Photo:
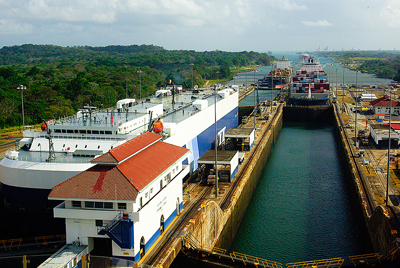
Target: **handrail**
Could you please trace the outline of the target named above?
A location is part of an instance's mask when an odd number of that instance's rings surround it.
[[[340,258],[334,258],[317,260],[300,262],[291,263],[287,263],[286,266],[286,268],[293,268],[300,267],[304,268],[309,267],[316,267],[314,266],[321,267],[341,267],[344,261],[344,259],[339,257]]]
[[[265,259],[260,258],[253,256],[240,253],[236,252],[231,252],[230,255],[233,262],[235,261],[234,258],[236,258],[241,259],[244,263],[246,266],[246,262],[251,262],[255,264],[256,265],[261,265],[265,267],[269,267],[282,268],[282,264],[278,262],[272,261]]]

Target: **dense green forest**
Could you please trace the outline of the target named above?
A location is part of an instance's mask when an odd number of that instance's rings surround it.
[[[367,73],[375,74],[377,77],[382,78],[392,79],[400,83],[400,51],[334,51],[332,52],[319,52],[318,55],[334,58],[336,61],[348,66],[350,69],[357,70]]]
[[[109,107],[115,105],[116,101],[125,97],[139,98],[141,85],[141,96],[145,97],[154,93],[157,89],[166,85],[168,81],[182,85],[187,89],[191,88],[193,75],[194,85],[203,86],[207,80],[226,79],[232,78],[234,68],[259,65],[270,65],[274,59],[265,53],[249,52],[236,52],[212,51],[198,52],[191,50],[167,50],[159,46],[149,45],[116,46],[98,47],[83,46],[75,47],[65,47],[50,45],[27,45],[4,47],[0,49],[0,128],[22,125],[21,104],[21,90],[16,88],[21,84],[26,87],[23,92],[24,99],[25,125],[40,123],[42,119],[57,118],[73,114],[80,108],[88,104],[100,107]],[[138,71],[142,71],[140,77]]]

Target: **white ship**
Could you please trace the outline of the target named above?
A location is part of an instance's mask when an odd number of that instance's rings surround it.
[[[214,112],[215,98],[213,90],[183,92],[177,96],[165,94],[147,100],[138,104],[134,104],[134,100],[128,99],[122,100],[117,103],[117,107],[99,110],[94,107],[89,107],[79,112],[75,116],[46,122],[51,133],[50,138],[47,130],[41,132],[25,131],[18,150],[10,150],[0,163],[1,200],[7,208],[19,210],[34,211],[51,210],[58,202],[52,203],[47,198],[51,188],[93,166],[90,160],[131,139],[147,131],[155,119],[160,119],[164,126],[163,134],[165,142],[190,149],[188,164],[192,173],[197,167],[197,160],[203,153],[212,148],[214,141]],[[217,91],[217,129],[221,138],[228,129],[238,127],[238,92],[230,88]]]

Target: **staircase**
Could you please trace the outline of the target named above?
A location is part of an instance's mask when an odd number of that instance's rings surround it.
[[[109,236],[112,240],[122,248],[129,249],[133,247],[133,222],[129,218],[127,214],[120,212],[114,219],[105,226],[98,226],[98,231],[97,229],[99,235],[105,235]]]

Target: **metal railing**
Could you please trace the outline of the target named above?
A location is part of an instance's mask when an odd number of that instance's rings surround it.
[[[312,268],[316,267],[320,268],[324,267],[328,267],[332,268],[337,267],[341,267],[344,261],[344,259],[342,258],[331,258],[329,259],[325,259],[309,261],[299,262],[294,263],[290,263],[286,264],[286,268],[292,268],[303,267],[301,268],[312,267]]]
[[[252,256],[236,252],[232,252],[234,253],[230,253],[231,258],[234,263],[235,261],[235,259],[234,258],[242,260],[246,266],[246,263],[250,262],[257,266],[267,267],[282,268],[282,264],[278,262],[272,261],[265,259]]]

